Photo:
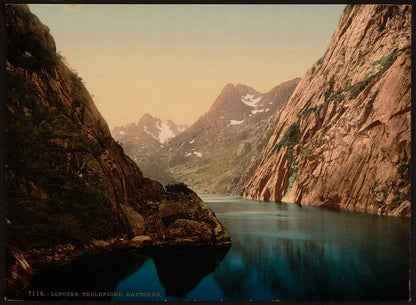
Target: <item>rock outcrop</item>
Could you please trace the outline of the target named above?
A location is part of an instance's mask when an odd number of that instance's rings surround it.
[[[244,196],[251,199],[294,202],[304,204],[387,215],[410,216],[410,184],[409,173],[411,156],[410,152],[411,68],[411,6],[385,5],[346,5],[326,53],[307,72],[297,87],[282,113],[273,133],[256,167],[251,169],[250,178],[244,188]]]
[[[8,289],[15,286],[10,282],[16,281],[15,271],[23,268],[30,274],[38,262],[47,260],[42,255],[32,256],[32,249],[68,249],[64,245],[70,245],[70,249],[61,256],[56,256],[56,261],[61,261],[80,249],[89,250],[88,245],[95,245],[99,240],[106,241],[119,238],[128,239],[138,235],[149,235],[154,245],[170,244],[173,239],[179,245],[183,239],[188,246],[195,233],[188,230],[189,224],[184,222],[184,229],[180,231],[181,221],[175,225],[176,230],[169,230],[169,241],[160,234],[156,234],[155,224],[148,219],[157,221],[165,198],[173,195],[166,192],[160,183],[145,177],[133,161],[124,154],[122,147],[114,141],[106,123],[94,104],[80,77],[68,68],[61,56],[56,53],[55,43],[47,28],[30,11],[27,5],[8,5],[6,9],[6,143],[5,147],[6,185],[6,245],[9,252],[8,267]],[[180,203],[188,221],[193,221],[192,226],[200,226],[211,232],[210,239],[197,240],[194,244],[216,245],[230,243],[229,236],[213,214],[198,197],[182,197]],[[196,209],[207,211],[203,217],[194,213]],[[33,266],[26,266],[25,255],[28,261]]]

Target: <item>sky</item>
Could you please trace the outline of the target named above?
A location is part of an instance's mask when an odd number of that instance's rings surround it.
[[[344,5],[142,5],[115,4],[111,5],[93,4],[85,5],[29,4],[30,8],[50,30],[59,51],[70,65],[83,79],[99,110],[111,128],[137,122],[143,114],[148,113],[163,120],[169,119],[178,124],[192,124],[209,109],[227,83],[247,85],[264,94],[281,83],[304,75],[307,69],[324,54],[338,23]]]

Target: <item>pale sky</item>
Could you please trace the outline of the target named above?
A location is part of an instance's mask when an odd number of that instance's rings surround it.
[[[56,42],[57,48],[83,79],[97,106],[111,128],[138,121],[143,114],[148,113],[163,120],[170,119],[178,124],[192,124],[207,111],[227,83],[248,85],[260,92],[266,92],[282,82],[298,77],[302,77],[310,66],[323,55],[337,26],[344,5],[130,5],[73,5],[29,4],[31,10],[49,27]]]

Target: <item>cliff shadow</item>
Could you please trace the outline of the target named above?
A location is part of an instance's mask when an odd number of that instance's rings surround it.
[[[134,251],[119,251],[111,253],[87,255],[75,261],[63,266],[48,267],[40,270],[36,273],[27,289],[20,294],[19,299],[30,300],[101,300],[110,300],[119,282],[126,277],[140,269],[148,258]],[[101,292],[101,296],[97,295]],[[42,292],[43,295],[38,295]]]
[[[212,273],[225,257],[231,246],[225,246],[223,247],[204,247],[168,248],[152,251],[151,255],[154,260],[158,276],[160,281],[166,290],[166,295],[183,298],[198,285],[203,278]]]

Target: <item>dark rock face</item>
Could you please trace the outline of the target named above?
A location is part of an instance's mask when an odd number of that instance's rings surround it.
[[[226,244],[230,239],[228,233],[222,229],[222,226],[217,219],[213,211],[203,204],[202,200],[193,191],[189,190],[185,192],[168,192],[167,199],[163,200],[159,206],[156,221],[156,230],[160,239],[169,241],[169,244],[222,244]],[[181,236],[184,238],[179,238]]]
[[[251,199],[285,201],[387,215],[410,216],[410,161],[411,39],[411,7],[390,5],[347,5],[325,55],[309,69],[297,87],[278,120],[272,136],[257,163],[246,172],[249,179],[244,187],[244,196]]]
[[[30,254],[33,249],[48,249],[53,252],[59,248],[65,253],[54,258],[58,261],[83,254],[77,250],[91,251],[84,245],[93,244],[92,249],[97,241],[123,237],[130,238],[136,235],[152,235],[152,243],[158,243],[158,236],[151,233],[156,230],[149,219],[157,219],[158,207],[166,194],[162,184],[145,177],[133,161],[125,155],[122,148],[113,139],[106,123],[95,106],[93,101],[78,75],[67,67],[55,49],[54,41],[47,28],[29,10],[26,5],[8,5],[6,9],[6,44],[7,48],[6,69],[6,139],[5,151],[6,160],[6,242],[10,252],[9,271],[22,267],[31,273],[24,260],[28,262],[29,267],[41,262],[51,261],[46,256]],[[222,239],[226,229],[213,225],[219,220],[208,218],[194,218],[192,213],[189,220],[208,224],[213,230],[213,238],[209,243],[230,242]],[[184,230],[171,231],[171,238],[187,239],[189,231]],[[192,198],[192,205],[200,205],[200,209],[208,209],[202,201]],[[9,286],[16,277],[9,277]],[[62,245],[70,245],[68,249]]]

